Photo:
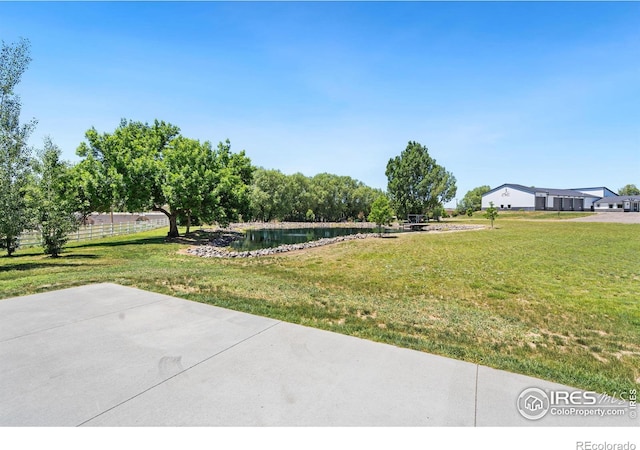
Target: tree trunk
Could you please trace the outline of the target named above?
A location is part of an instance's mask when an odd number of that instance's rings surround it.
[[[151,210],[161,212],[167,216],[169,220],[169,231],[166,237],[173,238],[178,237],[179,235],[177,223],[177,213],[172,213],[161,207],[153,207]]]
[[[187,218],[186,233],[184,234],[188,235],[190,231],[191,221],[191,214],[189,211],[187,214]]]
[[[14,248],[12,240],[13,239],[9,236],[7,236],[6,239],[6,245],[7,255],[11,257],[14,251]]]
[[[179,237],[179,233],[177,223],[177,215],[168,215],[170,226],[169,231],[167,236],[171,238]]]

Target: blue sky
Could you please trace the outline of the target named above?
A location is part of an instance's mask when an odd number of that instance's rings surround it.
[[[245,149],[255,165],[309,175],[325,172],[351,176],[373,187],[386,188],[385,165],[413,139],[428,147],[431,155],[457,178],[458,198],[483,183],[494,187],[506,182],[549,187],[606,186],[615,190],[630,182],[640,185],[640,3],[468,2],[208,2],[0,3],[0,39],[9,44],[21,37],[30,39],[32,62],[17,90],[23,101],[23,119],[34,117],[39,121],[30,143],[38,148],[47,134],[62,148],[65,159],[76,161],[75,151],[89,128],[111,133],[122,118],[151,122],[156,118],[178,125],[185,136],[215,142],[229,138],[234,150]]]

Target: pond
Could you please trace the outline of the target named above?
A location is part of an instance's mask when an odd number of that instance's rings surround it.
[[[324,238],[331,238],[339,236],[351,235],[359,233],[368,233],[375,232],[375,230],[363,228],[324,227],[326,228],[306,228],[284,229],[264,229],[246,230],[244,239],[237,240],[230,245],[235,251],[249,251],[267,248],[271,248],[286,244],[295,244],[308,242],[318,240]]]

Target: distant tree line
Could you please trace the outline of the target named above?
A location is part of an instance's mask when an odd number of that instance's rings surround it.
[[[244,218],[254,221],[297,221],[320,222],[353,221],[365,221],[370,213],[373,202],[382,194],[381,190],[372,188],[350,177],[323,173],[313,176],[306,176],[300,173],[286,175],[279,171],[260,168],[255,171],[250,190],[250,214]]]

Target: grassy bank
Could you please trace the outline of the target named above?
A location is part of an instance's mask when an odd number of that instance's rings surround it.
[[[386,238],[355,241],[272,257],[238,260],[202,259],[176,253],[186,245],[164,242],[162,230],[72,245],[61,259],[47,258],[36,249],[22,250],[13,258],[0,258],[0,297],[7,297],[97,282],[114,282],[284,320],[479,363],[587,389],[613,393],[640,386],[640,225],[530,221],[497,221],[498,229],[453,233],[408,233]]]

